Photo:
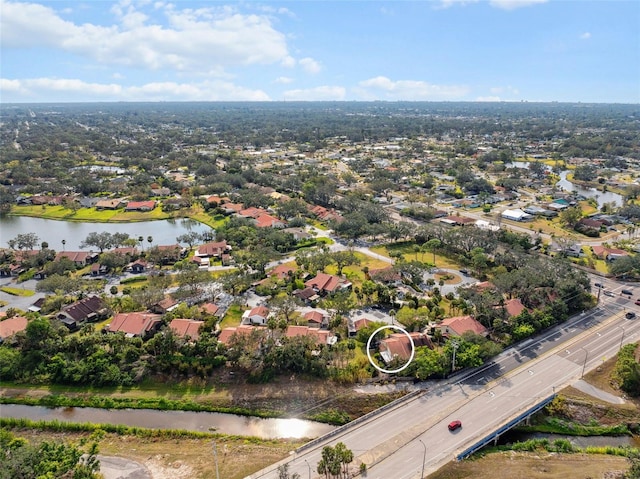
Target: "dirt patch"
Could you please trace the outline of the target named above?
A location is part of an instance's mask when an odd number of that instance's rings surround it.
[[[546,453],[542,454],[507,452],[501,452],[488,455],[480,458],[451,463],[428,476],[428,479],[493,479],[507,477],[511,479],[583,479],[587,478],[598,479],[622,479],[623,471],[627,470],[629,465],[626,459],[621,457],[603,456],[576,454],[567,455]]]

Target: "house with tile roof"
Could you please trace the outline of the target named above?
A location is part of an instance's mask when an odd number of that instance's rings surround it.
[[[27,318],[22,316],[13,316],[12,318],[3,319],[0,323],[0,343],[17,333],[25,330],[27,326],[28,322]]]
[[[396,359],[405,361],[410,360],[412,348],[412,341],[414,347],[426,346],[432,349],[433,347],[430,339],[426,334],[418,332],[411,332],[408,337],[405,333],[393,333],[388,337],[380,341],[379,346],[380,355],[387,364]]]
[[[242,324],[236,327],[232,327],[224,328],[220,333],[218,337],[218,341],[226,346],[229,346],[233,340],[234,336],[249,336],[253,334],[264,335],[266,334],[266,328],[260,328]]]
[[[129,313],[120,313],[116,314],[110,323],[106,326],[105,331],[112,333],[122,332],[128,337],[140,337],[144,339],[154,334],[160,327],[162,323],[161,315],[145,312],[133,312]]]
[[[204,321],[200,321],[184,318],[175,318],[170,322],[169,327],[176,335],[182,338],[189,338],[195,341],[199,339],[200,332],[200,328],[204,325]]]
[[[455,336],[461,336],[467,332],[472,332],[479,335],[486,336],[488,333],[487,329],[479,322],[469,315],[464,316],[460,316],[443,319],[441,323],[437,327],[441,330],[443,335],[448,337]]]
[[[243,324],[266,325],[267,321],[270,311],[266,306],[260,305],[255,307],[250,310],[245,311],[242,316],[242,320]]]
[[[347,280],[334,275],[319,272],[315,277],[305,282],[305,286],[311,288],[319,294],[322,295],[331,294],[341,290],[348,289],[353,285]]]

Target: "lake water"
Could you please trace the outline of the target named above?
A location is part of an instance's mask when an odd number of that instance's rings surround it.
[[[569,170],[565,170],[560,173],[560,179],[556,184],[557,187],[565,191],[570,192],[574,191],[587,198],[595,198],[600,209],[604,203],[614,203],[617,207],[624,206],[624,200],[622,196],[616,193],[610,192],[603,192],[593,188],[584,188],[574,184],[566,179]],[[507,168],[517,168],[528,169],[530,163],[528,162],[517,161],[507,165]],[[550,169],[548,165],[546,169]]]
[[[1,416],[7,418],[20,418],[49,421],[56,420],[65,422],[115,424],[156,429],[178,429],[202,432],[214,432],[233,435],[253,436],[265,439],[290,438],[316,438],[333,431],[335,427],[327,424],[293,418],[289,419],[268,419],[220,413],[180,411],[162,411],[143,409],[119,409],[113,410],[93,408],[54,408],[9,404],[1,405]]]
[[[128,233],[132,238],[144,237],[144,248],[148,247],[147,237],[152,236],[154,245],[168,245],[177,243],[176,237],[190,231],[202,232],[211,231],[210,227],[194,220],[188,219],[177,219],[124,223],[98,223],[61,221],[21,216],[5,216],[0,218],[0,247],[8,247],[7,242],[18,234],[23,233],[36,233],[41,241],[49,242],[49,247],[58,251],[63,250],[62,239],[66,241],[65,250],[74,251],[80,250],[80,243],[92,232]]]
[[[555,185],[570,193],[574,191],[587,198],[596,198],[599,209],[605,203],[613,203],[618,207],[623,206],[624,202],[623,197],[617,193],[600,191],[594,188],[584,188],[574,184],[566,179],[568,171],[565,170],[560,173],[560,179]]]

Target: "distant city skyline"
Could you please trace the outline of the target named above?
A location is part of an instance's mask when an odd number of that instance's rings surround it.
[[[0,102],[177,101],[535,101],[618,103],[640,103],[640,1],[527,0],[337,1],[257,2],[121,0],[117,2],[95,1],[0,1]]]

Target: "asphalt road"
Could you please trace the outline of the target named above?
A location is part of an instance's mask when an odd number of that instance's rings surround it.
[[[590,312],[573,318],[538,338],[528,340],[504,352],[484,367],[459,375],[419,396],[361,423],[343,429],[337,434],[299,453],[293,453],[284,461],[289,463],[291,472],[297,472],[302,477],[320,478],[315,471],[323,446],[343,442],[354,452],[356,463],[365,462],[368,467],[367,479],[416,479],[422,476],[423,460],[425,475],[437,470],[460,453],[519,414],[551,395],[557,390],[579,380],[583,374],[617,353],[621,345],[637,340],[640,335],[640,319],[628,320],[624,318],[624,311],[632,309],[640,315],[640,308],[617,292],[623,286],[597,279],[615,292],[613,297],[601,295],[599,306]],[[276,465],[251,475],[251,479],[277,479]],[[447,425],[453,419],[460,419],[464,426],[454,433],[448,432]]]

